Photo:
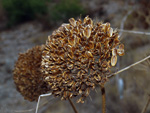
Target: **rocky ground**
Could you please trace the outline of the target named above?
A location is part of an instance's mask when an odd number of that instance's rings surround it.
[[[0,112],[9,112],[11,111],[13,113],[12,110],[14,110],[18,108],[20,108],[20,106],[16,106],[19,104],[24,106],[24,105],[26,101],[22,103],[20,103],[20,100],[23,100],[22,96],[16,91],[15,86],[13,82],[12,75],[12,71],[14,67],[14,64],[17,59],[18,55],[18,53],[23,52],[24,52],[35,45],[34,41],[36,41],[35,37],[33,36],[39,36],[42,34],[41,29],[41,25],[33,22],[31,23],[29,23],[19,26],[16,28],[12,30],[4,31],[0,33],[0,42],[1,40],[0,49],[0,78],[1,76],[0,83],[0,91],[1,89],[0,98]],[[47,34],[45,33],[43,34],[47,35],[49,33],[47,31]],[[27,106],[33,105],[29,103]],[[8,107],[9,106],[11,107]]]
[[[12,77],[12,72],[14,64],[17,59],[18,53],[23,52],[32,47],[36,45],[43,44],[47,38],[47,36],[51,34],[52,29],[45,31],[42,30],[42,24],[35,22],[29,22],[18,26],[13,29],[8,30],[0,32],[0,113],[34,113],[36,105],[36,102],[29,102],[23,99],[23,97],[16,91],[14,83]],[[147,95],[149,91],[150,86],[149,79],[150,81],[149,68],[150,65],[144,64],[145,68],[141,65],[129,70],[129,71],[125,72],[120,75],[124,82],[124,87],[123,92],[124,98],[120,100],[117,88],[117,78],[112,79],[106,84],[107,100],[107,109],[108,113],[140,113],[147,99]],[[105,2],[101,2],[97,0],[92,1],[92,2],[88,0],[86,1],[83,0],[84,5],[87,5],[90,10],[95,12],[90,16],[96,20],[104,20],[104,22],[110,22],[113,28],[120,28],[121,24],[125,26],[122,28],[129,30],[138,30],[148,32],[150,32],[150,11],[147,7],[143,12],[143,7],[139,7],[139,5],[131,1],[127,1],[125,2],[117,0],[109,1]],[[143,58],[146,54],[150,54],[150,36],[134,34],[124,33],[120,36],[123,37],[122,41],[125,45],[126,54],[120,60],[120,66],[117,68],[122,68]],[[50,97],[42,99],[40,108],[39,113],[73,113],[72,109],[67,101],[61,101],[58,99],[53,99],[53,97]],[[101,109],[101,101],[100,96],[101,98],[100,88],[96,88],[96,91],[92,91],[90,95],[91,95],[92,101],[89,97],[85,103],[86,104],[76,104],[78,110],[82,113],[100,113]],[[128,12],[132,10],[131,14],[127,16],[126,20],[124,22],[123,20]],[[150,112],[150,109],[147,110]]]

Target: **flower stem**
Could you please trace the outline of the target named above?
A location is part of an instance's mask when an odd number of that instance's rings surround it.
[[[113,74],[106,76],[109,78],[113,77],[113,76],[118,74],[129,69],[130,68],[146,60],[150,58],[150,55],[141,60],[136,62],[137,63],[134,63],[118,71],[114,73],[111,73]]]
[[[101,89],[102,97],[102,113],[106,113],[106,101],[105,90],[104,85],[101,85]]]
[[[147,102],[143,109],[141,113],[146,113],[146,111],[148,107],[148,106],[150,103],[150,94],[147,101]]]
[[[69,101],[75,113],[78,113],[76,108],[70,98],[68,98]]]

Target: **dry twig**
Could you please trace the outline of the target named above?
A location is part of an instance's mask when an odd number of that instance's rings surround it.
[[[130,68],[146,60],[150,58],[150,55],[141,60],[126,67],[114,73],[109,75],[108,78],[114,77],[113,76],[118,74],[129,69]]]
[[[101,85],[101,89],[102,97],[102,113],[106,113],[106,100],[105,89],[104,85]]]
[[[69,102],[71,105],[75,113],[78,113],[76,108],[70,98],[68,98]]]
[[[35,113],[39,112],[38,111],[40,100],[41,97],[50,96],[53,94],[51,93],[47,93],[49,94],[44,94],[39,96],[37,105]]]
[[[33,111],[37,109],[37,107],[34,108],[26,110],[12,110],[13,112],[20,113],[25,113]],[[42,107],[48,103],[50,102],[48,101],[51,101],[55,98],[50,98],[52,99],[49,99],[45,102],[41,104],[43,105],[39,105],[38,103],[38,107],[41,108]]]
[[[146,32],[138,31],[133,31],[129,30],[117,29],[118,31],[128,33],[138,34],[143,35],[150,35],[150,32]]]
[[[120,31],[119,35],[121,36],[122,35],[122,31],[121,30],[125,29],[124,28],[124,24],[127,18],[132,12],[134,10],[132,10],[128,11],[128,12],[124,17],[121,22],[120,29],[121,33]]]
[[[150,95],[149,93],[147,102],[143,109],[141,113],[146,113],[147,108],[150,103]]]

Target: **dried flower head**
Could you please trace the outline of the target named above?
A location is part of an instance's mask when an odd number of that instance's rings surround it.
[[[107,76],[110,72],[111,66],[115,66],[117,62],[117,55],[123,56],[124,52],[124,45],[120,43],[118,33],[111,28],[109,23],[105,23],[99,22],[94,24],[91,18],[87,17],[84,18],[83,23],[80,19],[76,20],[73,18],[69,19],[69,24],[63,24],[49,36],[44,50],[42,56],[42,63],[41,65],[42,71],[45,75],[44,79],[48,82],[52,89],[52,93],[56,96],[60,96],[64,99],[71,98],[81,94],[81,98],[77,102],[84,103],[84,98],[88,96],[91,89],[95,88],[95,84],[103,85],[107,80]]]
[[[38,100],[39,95],[46,93],[48,90],[49,92],[49,88],[46,82],[45,83],[42,79],[43,74],[40,72],[40,68],[42,57],[41,58],[43,47],[41,46],[36,46],[24,53],[19,54],[19,57],[15,65],[15,67],[13,73],[14,74],[13,78],[16,85],[17,90],[24,96],[24,99],[26,99],[30,101]]]

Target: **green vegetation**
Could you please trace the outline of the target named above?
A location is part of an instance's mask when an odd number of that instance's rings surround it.
[[[76,17],[82,15],[84,15],[86,12],[82,5],[81,4],[79,0],[61,0],[61,2],[57,4],[54,5],[52,9],[49,13],[50,13],[51,20],[57,22],[55,21],[59,21],[61,20],[66,21],[70,18],[72,17]]]
[[[9,19],[8,26],[10,26],[26,21],[35,19],[37,16],[38,15],[42,15],[47,13],[46,0],[2,0],[2,4],[4,9],[6,12],[8,19]]]
[[[85,15],[85,10],[81,4],[79,0],[61,0],[58,2],[53,2],[50,0],[2,0],[2,5],[6,15],[8,19],[8,27],[10,27],[17,24],[31,20],[38,19],[41,21],[39,22],[45,22],[48,24],[54,25],[56,22],[61,21],[66,22],[69,18],[74,17],[80,16],[81,15]]]

